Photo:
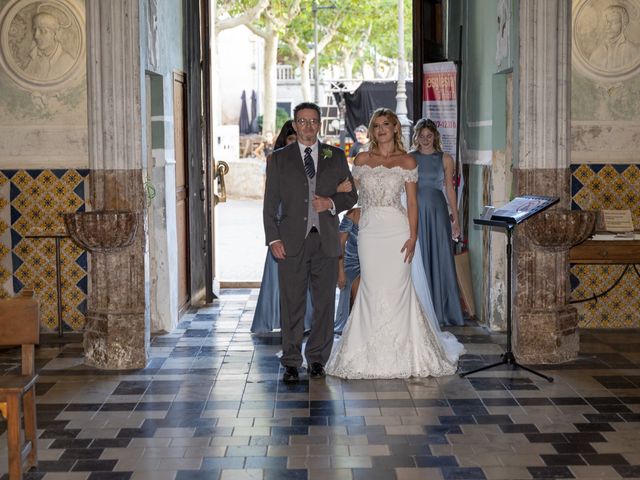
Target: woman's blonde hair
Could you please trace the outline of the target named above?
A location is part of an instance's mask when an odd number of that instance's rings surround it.
[[[407,153],[404,145],[399,120],[395,112],[387,108],[378,108],[373,113],[368,126],[368,136],[370,140],[370,146],[369,151],[379,148],[373,129],[374,121],[383,116],[388,118],[394,126],[394,149],[403,153]]]
[[[433,144],[434,150],[438,152],[442,152],[441,137],[436,125],[431,119],[422,118],[415,124],[414,129],[414,133],[412,138],[412,142],[413,148],[418,149],[418,138],[423,130],[426,129],[430,130],[434,136]]]

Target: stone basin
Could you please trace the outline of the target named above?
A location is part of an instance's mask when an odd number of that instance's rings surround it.
[[[124,248],[132,244],[137,230],[137,212],[110,210],[67,213],[63,215],[67,231],[74,241],[87,250],[98,252],[104,252]]]
[[[594,231],[596,219],[596,211],[556,209],[541,212],[534,217],[525,222],[527,235],[536,246],[542,249],[556,251],[568,250],[572,246],[580,243],[587,239]]]

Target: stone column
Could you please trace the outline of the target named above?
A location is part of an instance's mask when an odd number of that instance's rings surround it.
[[[528,0],[519,2],[519,149],[517,157],[517,167],[514,171],[517,195],[536,194],[561,197],[557,208],[568,208],[570,204],[570,139],[571,0]],[[556,252],[536,248],[526,236],[526,228],[516,227],[515,246],[515,261],[514,344],[517,358],[524,363],[554,363],[570,360],[576,357],[579,344],[576,309],[567,304],[569,296],[568,251]]]
[[[143,155],[142,88],[144,73],[141,67],[140,22],[139,2],[128,0],[87,1],[87,59],[89,150],[91,210],[123,210],[135,212],[138,218],[138,226],[133,244],[123,249],[104,252],[92,252],[89,271],[90,281],[88,300],[87,324],[84,335],[85,360],[87,364],[106,369],[125,369],[142,368],[146,366],[149,347],[149,324],[146,306],[147,293],[145,283],[146,239]]]

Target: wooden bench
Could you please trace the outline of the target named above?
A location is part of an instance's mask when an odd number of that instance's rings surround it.
[[[37,437],[35,387],[37,376],[35,372],[35,347],[39,342],[39,313],[38,302],[33,297],[33,291],[23,289],[20,295],[10,299],[0,300],[0,346],[21,345],[21,375],[5,375],[0,377],[0,412],[7,420],[7,440],[8,448],[9,480],[21,480],[25,460],[28,469],[37,464]],[[24,418],[24,443],[21,439],[21,405]]]

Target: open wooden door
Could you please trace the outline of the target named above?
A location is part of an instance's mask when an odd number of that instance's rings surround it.
[[[208,259],[205,272],[206,292],[206,302],[210,304],[219,294],[219,287],[215,275],[215,207],[220,198],[215,192],[215,185],[220,185],[220,180],[224,186],[224,175],[229,169],[221,170],[216,163],[213,153],[213,106],[212,43],[214,38],[213,29],[215,22],[215,3],[210,0],[200,0],[200,29],[201,35],[200,42],[202,82],[202,93],[203,147],[205,159],[206,191],[206,225],[208,238],[206,255]]]
[[[189,305],[190,299],[190,275],[189,224],[189,190],[187,160],[186,126],[187,116],[186,112],[187,104],[186,78],[184,72],[174,72],[173,77],[174,144],[175,150],[176,223],[177,234],[178,270],[178,295],[179,315],[182,315]]]
[[[210,0],[185,1],[185,46],[187,57],[186,85],[188,102],[187,107],[187,175],[189,190],[188,210],[190,263],[189,275],[191,304],[195,305],[212,302],[214,295],[214,262],[213,199],[214,161],[212,157],[211,126],[211,54],[210,42],[211,8]]]

